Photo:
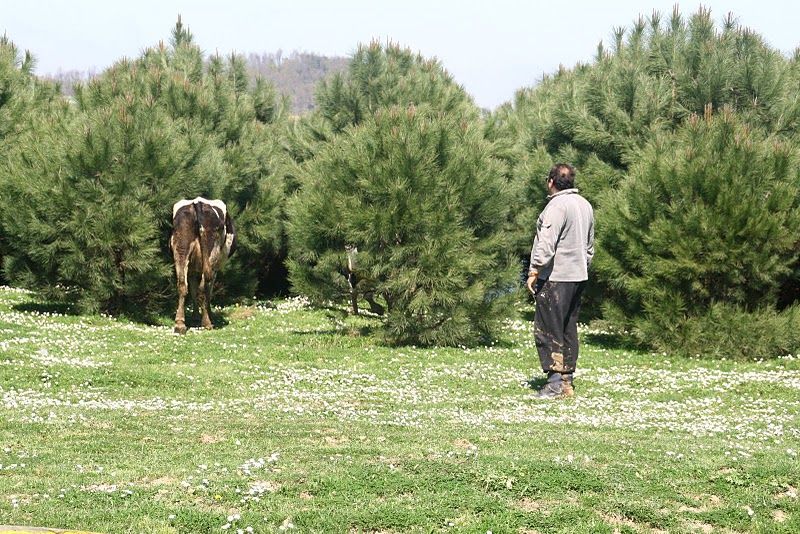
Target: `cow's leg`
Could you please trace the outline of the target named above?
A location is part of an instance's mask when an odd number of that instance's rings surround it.
[[[178,299],[178,303],[175,320],[174,332],[181,334],[186,334],[185,315],[185,298],[187,294],[187,275],[189,259],[188,255],[175,254],[175,264],[177,281]]]
[[[205,272],[201,277],[199,286],[198,295],[202,314],[201,325],[207,329],[212,329],[213,325],[210,319],[211,286],[213,285],[213,277],[209,277]]]
[[[200,275],[197,273],[193,273],[191,277],[189,277],[189,289],[193,306],[192,321],[196,324],[199,320],[198,291],[198,287],[200,283]]]

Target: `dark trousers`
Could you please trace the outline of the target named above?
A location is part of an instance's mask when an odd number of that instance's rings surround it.
[[[537,282],[537,290],[535,298],[536,307],[534,322],[534,335],[541,365],[544,372],[572,373],[575,369],[579,353],[578,343],[577,322],[581,297],[587,282],[553,282],[546,280]]]

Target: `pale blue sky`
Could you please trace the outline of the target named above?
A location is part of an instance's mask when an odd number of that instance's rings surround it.
[[[30,50],[38,60],[37,73],[46,74],[62,70],[102,70],[123,56],[137,57],[142,49],[167,40],[179,13],[205,52],[267,52],[300,50],[331,55],[350,55],[359,42],[390,39],[430,57],[436,56],[482,107],[492,108],[512,98],[516,89],[534,84],[545,73],[554,71],[560,63],[569,66],[592,57],[600,40],[608,42],[613,26],[628,26],[639,14],[650,15],[655,8],[668,16],[675,0],[536,1],[498,0],[484,2],[449,0],[396,0],[389,2],[358,0],[215,0],[143,0],[119,2],[108,0],[0,0],[0,27],[19,47]],[[788,54],[800,44],[800,2],[780,1],[711,0],[703,2],[718,23],[731,10],[742,24],[761,33],[772,45]],[[701,2],[684,2],[679,5],[686,16],[696,11]]]

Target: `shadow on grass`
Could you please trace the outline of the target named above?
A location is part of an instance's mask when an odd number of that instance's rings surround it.
[[[210,318],[214,329],[223,329],[231,324],[229,317],[230,313],[225,311],[212,311],[210,314]],[[201,323],[201,316],[199,315],[195,317],[192,313],[187,313],[185,320],[186,327],[190,329],[202,329],[203,327]],[[169,326],[174,324],[174,318],[170,318],[168,321]]]
[[[333,328],[322,330],[292,330],[289,332],[293,335],[306,336],[321,336],[340,337],[344,338],[351,337],[370,337],[374,331],[374,329],[366,327],[352,328]]]
[[[630,336],[620,334],[604,333],[587,333],[583,335],[583,340],[589,344],[612,350],[616,350],[637,351],[643,348]]]
[[[543,387],[547,382],[547,375],[542,375],[540,376],[536,376],[532,377],[524,382],[527,388],[537,391]]]
[[[65,302],[61,303],[55,302],[40,302],[29,301],[12,305],[12,310],[24,313],[43,314],[54,314],[74,316],[81,315],[77,309],[73,304]]]
[[[339,326],[333,326],[324,330],[316,329],[311,330],[295,329],[291,330],[292,334],[304,336],[309,335],[322,335],[346,337],[371,337],[376,334],[379,329],[378,325],[371,324],[351,325],[346,324]],[[338,309],[329,307],[321,307],[317,309],[327,310],[326,318],[333,323],[356,317],[362,319],[376,319],[372,316],[365,316],[360,314],[356,316]]]
[[[130,321],[134,323],[152,326],[170,326],[174,325],[175,308],[167,303],[153,308],[128,306],[122,311],[118,313],[110,313],[111,316]],[[21,313],[61,315],[74,317],[83,316],[90,317],[95,314],[81,312],[76,304],[69,302],[50,302],[38,300],[33,300],[12,305],[13,310]],[[237,312],[233,310],[212,310],[210,316],[213,325],[215,329],[228,327],[231,322],[230,316]],[[200,314],[195,317],[189,305],[186,314],[186,327],[191,328],[202,328]]]

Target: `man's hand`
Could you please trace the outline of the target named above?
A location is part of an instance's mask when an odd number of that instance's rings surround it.
[[[526,284],[527,288],[531,294],[535,296],[535,287],[538,277],[538,272],[534,271],[529,272]]]

